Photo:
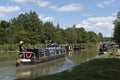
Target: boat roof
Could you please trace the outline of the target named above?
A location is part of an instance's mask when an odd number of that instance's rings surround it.
[[[48,50],[59,49],[64,49],[60,47],[47,47],[49,48],[44,48]]]

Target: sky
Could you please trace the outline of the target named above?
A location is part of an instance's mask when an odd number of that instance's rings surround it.
[[[118,10],[119,12],[120,10],[120,0],[0,0],[0,20],[4,20],[9,21],[13,18],[17,17],[19,14],[28,12],[33,11],[34,11],[39,15],[39,19],[43,21],[44,22],[49,21],[53,22],[54,25],[56,25],[59,23],[61,28],[65,29],[72,26],[72,25],[76,25],[76,29],[77,28],[83,27],[86,31],[93,31],[98,34],[100,32],[102,33],[104,37],[112,37],[113,33],[113,31],[114,27],[113,22],[116,18]]]

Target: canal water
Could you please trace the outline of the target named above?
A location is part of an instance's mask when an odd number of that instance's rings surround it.
[[[0,80],[12,80],[20,78],[31,78],[39,76],[53,74],[69,69],[79,64],[94,58],[97,56],[97,49],[93,48],[89,49],[85,49],[77,51],[75,51],[67,52],[66,57],[64,58],[59,59],[44,63],[37,64],[35,65],[22,67],[16,68],[15,63],[15,56],[9,57],[7,56],[3,58],[0,57]],[[13,54],[11,52],[10,54],[8,53],[9,56]],[[0,54],[2,54],[1,52]]]

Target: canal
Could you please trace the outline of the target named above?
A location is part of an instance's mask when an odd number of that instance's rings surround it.
[[[16,53],[0,53],[1,55],[6,54],[6,56],[2,57],[0,57],[0,80],[12,80],[20,78],[31,78],[39,76],[52,74],[60,72],[71,68],[79,64],[94,58],[97,56],[97,49],[93,48],[89,48],[91,49],[85,49],[77,51],[75,51],[67,52],[66,57],[64,58],[59,59],[52,61],[44,63],[42,63],[35,65],[22,67],[16,68],[15,63]]]

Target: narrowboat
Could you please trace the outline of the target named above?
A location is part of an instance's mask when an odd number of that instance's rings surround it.
[[[46,62],[60,58],[65,57],[66,51],[66,49],[62,47],[56,46],[49,46],[51,47],[36,49],[27,49],[27,51],[22,54],[16,61],[16,67],[26,65],[30,65],[40,63]]]

